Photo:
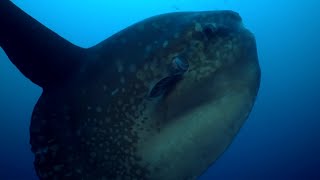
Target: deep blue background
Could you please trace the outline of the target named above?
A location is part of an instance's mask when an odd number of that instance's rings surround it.
[[[87,1],[64,0],[46,1],[28,0],[13,0],[19,7],[68,40],[82,47],[89,47],[103,40],[114,33],[131,24],[147,17],[161,13],[175,11],[198,10],[230,9],[240,12],[244,20],[244,24],[256,35],[260,62],[262,70],[262,78],[260,91],[254,108],[248,120],[228,150],[200,179],[297,179],[320,179],[320,72],[320,11],[320,0],[280,0],[276,1],[264,0],[161,0],[137,0],[101,1],[97,0]],[[42,90],[22,76],[18,70],[12,65],[0,48],[0,180],[29,179],[36,179],[33,169],[33,156],[30,150],[28,128],[33,107]]]

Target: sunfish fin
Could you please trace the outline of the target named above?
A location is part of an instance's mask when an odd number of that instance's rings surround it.
[[[4,50],[14,65],[28,78],[36,84],[42,87],[57,86],[65,81],[71,74],[79,69],[86,52],[84,49],[74,45],[61,37],[40,23],[20,9],[9,0],[0,0],[0,45]]]

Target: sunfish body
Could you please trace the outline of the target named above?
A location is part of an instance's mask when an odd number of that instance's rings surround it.
[[[259,88],[260,73],[254,36],[242,26],[241,18],[237,13],[229,11],[183,12],[165,14],[149,18],[125,29],[93,47],[86,49],[75,46],[48,29],[22,11],[9,1],[1,0],[0,5],[0,44],[10,59],[23,74],[33,82],[43,88],[43,92],[34,109],[30,129],[30,141],[35,158],[34,165],[39,179],[171,179],[195,179],[205,171],[228,147],[251,111]]]

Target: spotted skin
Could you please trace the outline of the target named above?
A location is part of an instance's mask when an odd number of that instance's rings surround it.
[[[190,12],[170,13],[149,18],[125,29],[93,47],[79,50],[81,55],[73,56],[78,64],[63,80],[50,83],[51,75],[41,77],[34,75],[18,64],[23,60],[11,58],[26,76],[43,88],[43,92],[34,109],[30,129],[30,141],[35,158],[34,165],[39,179],[190,179],[194,179],[200,175],[223,153],[239,130],[252,109],[258,91],[260,80],[260,73],[254,37],[249,31],[242,27],[241,18],[237,13],[230,11],[210,11],[205,12]],[[180,56],[187,59],[189,64],[188,70],[183,74],[181,79],[172,85],[165,95],[151,100],[148,95],[155,84],[168,75],[173,59]],[[7,46],[0,38],[1,46]]]

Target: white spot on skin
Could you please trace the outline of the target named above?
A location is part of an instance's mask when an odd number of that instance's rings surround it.
[[[106,91],[107,90],[107,86],[105,85],[103,85],[103,90]]]
[[[98,113],[102,112],[102,109],[99,105],[97,108],[96,106],[96,110]]]
[[[125,38],[123,38],[119,41],[121,41],[121,43],[125,44],[127,41]]]
[[[153,28],[158,29],[159,27],[159,25],[155,22],[152,23]]]
[[[175,33],[174,36],[174,38],[179,38],[180,36],[180,34],[179,33]]]
[[[111,121],[111,119],[107,117],[105,118],[105,122],[107,122],[107,123]]]
[[[46,145],[45,147],[37,149],[36,153],[34,154],[46,154],[48,150],[48,148]]]
[[[144,29],[144,24],[142,24],[138,26],[138,30],[141,31],[145,30]]]
[[[136,65],[134,64],[130,64],[129,67],[129,71],[133,73],[134,72],[136,71]]]
[[[119,61],[118,60],[116,64],[117,68],[117,69],[119,73],[123,72],[123,66],[121,62]]]
[[[145,50],[148,54],[149,50],[150,52],[152,48],[151,45],[147,45],[149,46],[146,46]]]
[[[131,97],[130,99],[130,103],[133,104],[134,102],[134,98]]]
[[[166,48],[168,44],[168,43],[167,39],[165,42],[164,40],[163,47],[164,48]]]
[[[200,32],[202,32],[203,29],[200,23],[195,23],[195,31]]]
[[[116,88],[113,92],[112,90],[111,96],[114,96],[117,92],[118,94],[119,89],[120,88]]]
[[[125,82],[125,78],[123,77],[120,78],[120,83],[124,84]]]

